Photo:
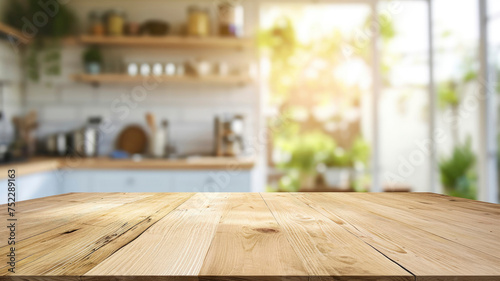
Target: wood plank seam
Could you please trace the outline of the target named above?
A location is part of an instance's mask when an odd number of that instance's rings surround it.
[[[23,239],[19,239],[18,241],[15,242],[20,242],[26,240],[35,236],[43,234],[51,231],[57,228],[73,223],[73,221],[68,221],[68,222],[61,225],[55,225],[54,227],[45,229],[44,231],[34,234],[30,236],[24,237]],[[109,210],[112,209],[128,204],[130,204],[145,198],[138,197],[137,199],[123,204],[119,206],[109,208]],[[71,193],[67,193],[63,195],[66,195],[76,194],[79,192],[73,192]],[[39,200],[37,199],[33,199],[29,200],[23,201],[25,203],[30,201]],[[71,201],[71,200],[68,202],[78,202],[76,201]],[[103,210],[99,210],[99,212],[101,211]],[[55,195],[58,196],[60,195]],[[88,215],[90,214],[85,214]],[[84,216],[86,215],[81,215]]]
[[[352,232],[348,229],[344,227],[343,227],[345,230],[354,236],[361,241],[369,246],[382,255],[386,258],[400,267],[407,272],[412,275],[415,281],[417,280],[417,276],[405,267],[394,260],[390,258],[382,252],[372,245],[368,243]],[[330,218],[319,212],[307,203],[303,202],[306,205],[310,208],[318,213],[322,216],[336,224],[336,222],[330,219]],[[296,197],[296,193],[290,193],[295,197]],[[353,225],[354,229],[355,228],[357,227]]]
[[[160,220],[155,226],[144,233],[136,240],[113,255],[85,274],[86,277],[110,277],[114,275],[122,275],[145,276],[149,275],[194,277],[199,273],[205,256],[214,235],[227,199],[227,194],[197,193]],[[132,260],[122,259],[133,254],[136,258]],[[159,257],[156,259],[148,260],[152,257]]]
[[[345,229],[329,219],[323,220],[326,216],[317,210],[308,206],[290,194],[282,195],[270,195],[267,192],[265,197],[261,194],[268,207],[273,214],[278,211],[291,206],[275,204],[281,202],[286,202],[285,198],[278,198],[283,197],[291,198],[294,202],[292,205],[296,205],[296,212],[301,214],[290,217],[292,223],[296,220],[307,223],[313,223],[309,226],[302,229],[306,232],[300,230],[296,233],[290,228],[294,225],[285,226],[280,223],[281,219],[284,223],[287,219],[286,216],[279,219],[275,216],[278,223],[288,234],[300,239],[296,241],[288,240],[290,244],[294,245],[294,249],[303,250],[295,253],[301,258],[308,269],[309,280],[313,281],[334,280],[372,280],[365,274],[374,274],[383,273],[373,280],[415,280],[415,276],[402,268],[384,255],[382,255],[372,247]],[[309,240],[310,245],[303,248],[295,242],[299,242],[302,238]],[[318,260],[314,259],[310,260],[307,256],[314,252],[324,256]],[[347,248],[343,247],[345,241],[349,241],[350,245],[366,245],[355,251],[356,246]],[[359,258],[364,261],[356,263],[344,263],[344,259],[349,260],[349,258]],[[369,269],[364,266],[369,259],[373,266]],[[317,236],[318,232],[311,230],[318,226],[322,235]],[[367,249],[373,250],[373,252],[366,252]],[[270,202],[274,207],[269,206]],[[303,212],[308,209],[310,212]],[[276,215],[281,216],[278,212]]]
[[[378,212],[377,211],[376,215],[384,218],[389,220],[393,220],[398,222],[409,227],[414,227],[419,229],[424,232],[428,233],[431,235],[439,237],[443,239],[464,247],[466,247],[470,249],[480,251],[485,254],[491,256],[495,258],[497,258],[497,256],[495,256],[487,252],[482,250],[475,247],[470,246],[464,243],[460,243],[447,237],[428,230],[418,226],[418,225],[408,223],[402,220],[398,220],[393,218],[395,217],[390,217]],[[373,203],[371,201],[367,200],[364,198],[359,198],[359,199],[369,203]],[[424,217],[431,218],[431,216],[423,215],[422,216]],[[390,207],[399,210],[403,210],[401,209],[393,207],[392,207]],[[387,206],[386,205],[379,203],[378,204],[385,206]],[[416,201],[414,202],[421,203],[423,202]]]
[[[395,220],[389,220],[367,210],[363,210],[363,204],[360,204],[352,194],[306,195],[296,194],[297,198],[324,214],[339,225],[351,229],[351,232],[358,233],[360,238],[374,244],[388,255],[401,262],[417,276],[417,280],[451,280],[455,281],[462,280],[500,280],[498,264],[498,259],[479,251],[468,248],[456,243],[452,243],[435,235],[431,235],[417,228],[402,224]],[[425,279],[429,277],[435,277],[435,279]],[[360,226],[355,228],[354,224]]]
[[[59,227],[50,232],[54,232],[49,239],[41,242],[46,243],[42,249],[18,260],[19,263],[29,259],[28,264],[22,266],[25,274],[32,274],[37,271],[33,267],[33,265],[43,268],[44,263],[47,267],[39,274],[56,275],[65,275],[69,272],[73,272],[73,274],[81,275],[90,270],[103,260],[109,257],[108,253],[114,253],[112,245],[120,246],[121,243],[129,243],[128,239],[140,232],[139,237],[142,233],[140,227],[147,227],[154,216],[163,217],[184,202],[193,196],[193,194],[185,194],[181,196],[174,195],[170,193],[162,194],[148,197],[121,205],[109,210],[119,211],[129,205],[135,205],[139,208],[137,213],[131,215],[133,219],[133,225],[127,225],[128,222],[132,222],[130,219],[123,225],[113,223],[107,236],[93,233],[78,226],[88,225],[90,230],[91,225],[94,229],[101,228],[106,230],[109,225],[98,221],[93,225],[87,223],[87,221],[81,221],[85,218],[79,218],[80,222],[72,222]],[[49,257],[53,259],[58,255],[54,252],[58,252],[71,250],[71,238],[64,236],[67,241],[59,246],[51,250],[50,245],[54,244],[60,235],[76,235],[82,238],[96,235],[98,239],[91,243],[85,242],[83,248],[77,251],[73,251],[62,259],[56,259],[57,264],[50,266],[45,259]],[[148,206],[153,212],[141,218],[141,204]],[[68,231],[58,234],[57,229],[63,230],[72,224],[76,224],[70,230],[77,228],[78,231]],[[174,199],[165,205],[159,204],[158,200],[165,198],[170,198],[170,196]],[[40,243],[31,238],[23,240],[30,245],[36,245]],[[87,215],[87,220],[93,218],[101,218],[98,214]],[[99,262],[88,259],[89,254],[94,255]],[[108,212],[102,216],[102,218],[108,216],[107,219],[111,219]],[[98,248],[91,248],[93,243]],[[51,251],[51,255],[47,255],[48,251]],[[6,247],[2,247],[2,252]],[[88,251],[87,255],[84,251]],[[82,263],[74,263],[78,261]],[[62,267],[58,266],[66,264]]]
[[[262,195],[262,193],[259,193],[260,196],[264,202],[269,211],[272,215],[274,218],[274,219],[281,229],[285,229],[284,228],[279,222],[275,215],[272,211],[267,202]],[[287,241],[291,246],[292,244],[288,236],[289,235],[285,235],[285,237]],[[299,254],[295,248],[296,247],[292,247],[292,248],[295,253],[295,255],[299,256]],[[308,281],[310,281],[310,275],[308,278]]]

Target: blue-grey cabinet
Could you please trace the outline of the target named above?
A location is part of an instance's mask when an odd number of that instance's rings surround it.
[[[56,170],[52,172],[48,172],[38,173],[28,175],[20,176],[16,178],[16,201],[20,201],[55,195],[63,193],[63,191],[61,187],[62,179]],[[7,203],[7,187],[8,183],[7,180],[1,180],[0,184],[2,191],[0,194],[0,203],[3,204]]]
[[[251,192],[251,174],[250,170],[244,171],[204,170],[164,170],[160,171],[120,170],[72,170],[68,169],[20,176],[16,179],[17,187],[17,201],[26,200],[72,192]],[[7,180],[0,180],[3,192],[0,193],[0,203],[4,205],[7,201]]]

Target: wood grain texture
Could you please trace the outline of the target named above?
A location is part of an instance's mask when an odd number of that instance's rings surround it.
[[[353,194],[335,194],[294,194],[294,196],[341,226],[416,276],[416,280],[425,280],[429,278],[433,280],[478,280],[474,278],[495,278],[500,281],[500,259],[496,257],[449,240],[433,233],[433,229],[423,230],[408,223],[403,223],[394,218],[396,214],[388,214],[382,215],[361,200],[357,200]],[[394,200],[394,204],[401,204]]]
[[[126,244],[137,237],[148,228],[193,195],[188,193],[159,193],[148,197],[135,201],[101,212],[88,214],[61,226],[20,241],[16,242],[17,256],[21,257],[17,263],[18,270],[15,275],[82,275]],[[0,255],[5,258],[11,246],[2,246],[0,250]],[[4,274],[8,273],[6,263],[1,263],[0,272]]]
[[[285,231],[287,238],[303,263],[310,276],[334,276],[341,280],[347,280],[365,277],[377,276],[381,279],[388,280],[414,280],[412,275],[386,258],[378,252],[329,219],[293,197],[293,195],[284,193],[264,193],[263,197],[278,222]]]
[[[160,47],[194,48],[201,48],[230,49],[234,48],[237,49],[249,48],[255,45],[254,39],[242,38],[206,37],[207,38],[172,36],[142,36],[138,37],[124,36],[96,36],[82,35],[76,40],[82,44],[118,46],[124,46],[135,47],[139,46]]]
[[[71,193],[22,202],[18,207],[19,229],[16,247],[18,259],[16,274],[7,275],[5,259],[9,247],[0,243],[0,280],[45,281],[59,280],[84,281],[232,281],[236,280],[297,281],[357,281],[366,280],[483,281],[500,280],[499,238],[500,209],[498,205],[431,194],[307,193],[199,193],[195,194],[175,193]],[[8,233],[0,228],[1,243],[5,243]],[[6,219],[6,214],[0,214],[0,218]]]
[[[441,202],[432,199],[420,198],[413,200],[404,195],[398,195],[392,196],[382,195],[375,198],[366,194],[359,193],[350,195],[355,200],[362,202],[365,209],[385,217],[389,217],[401,223],[407,224],[425,231],[430,231],[434,234],[467,247],[478,250],[496,257],[500,258],[500,220],[500,216],[496,215],[492,212],[488,212],[487,215],[483,212],[475,214],[473,210],[466,210],[449,205],[447,201]],[[395,198],[400,204],[394,205]],[[442,226],[446,223],[446,227]]]
[[[196,83],[203,84],[227,86],[243,86],[251,83],[255,80],[250,76],[238,75],[226,75],[228,76],[212,75],[196,76],[192,75],[174,76],[165,75],[151,76],[131,76],[127,74],[111,74],[78,74],[71,76],[74,81],[86,83],[111,83],[134,84],[141,84],[146,82],[153,83],[167,83],[190,84]]]
[[[85,194],[77,193],[68,194],[49,197],[44,200],[33,200],[21,201],[16,203],[16,209],[18,225],[22,226],[22,230],[17,233],[17,241],[21,241],[28,238],[75,221],[76,220],[90,214],[99,214],[113,208],[154,195],[150,193],[137,193],[133,194],[121,193],[113,193],[101,194],[89,193]],[[7,237],[10,229],[4,228],[0,228],[0,237]],[[8,215],[5,211],[0,214],[0,220],[6,221]],[[0,242],[0,246],[7,246],[7,240],[3,238]]]
[[[220,278],[224,276],[264,276],[268,275],[289,276],[308,276],[307,271],[287,239],[285,232],[276,221],[276,220],[259,193],[236,193],[229,195],[228,205],[223,214],[215,236],[200,273],[203,276],[216,276]]]
[[[137,239],[91,270],[85,275],[162,275],[185,276],[195,276],[199,273],[226,205],[228,194],[205,193],[198,193],[161,220]]]

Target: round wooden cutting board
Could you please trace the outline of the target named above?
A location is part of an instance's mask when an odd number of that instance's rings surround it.
[[[119,136],[117,140],[116,146],[118,150],[125,151],[130,154],[140,154],[145,153],[148,141],[147,134],[141,126],[137,125],[131,125],[123,129]]]

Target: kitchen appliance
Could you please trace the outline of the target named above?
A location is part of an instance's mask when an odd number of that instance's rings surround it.
[[[100,117],[90,117],[88,120],[88,124],[83,128],[77,131],[75,135],[75,150],[78,155],[86,157],[94,157],[98,156],[98,151],[99,145],[98,147],[99,137],[99,131],[98,127],[102,120]]]
[[[214,129],[215,135],[215,156],[228,156],[233,157],[240,156],[244,151],[244,138],[243,134],[244,128],[244,117],[238,114],[232,115],[227,114],[223,116],[215,116],[215,125]]]

